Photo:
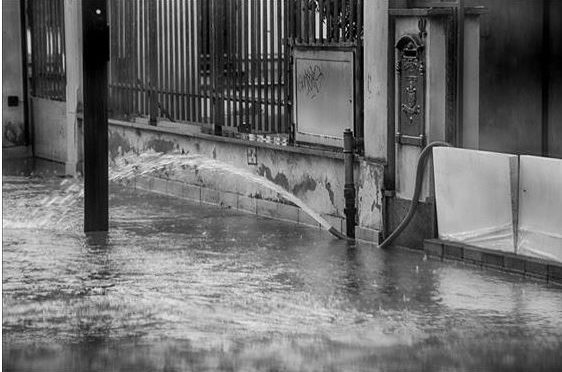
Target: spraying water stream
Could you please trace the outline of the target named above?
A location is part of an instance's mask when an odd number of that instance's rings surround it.
[[[151,150],[140,154],[129,153],[119,158],[109,167],[109,182],[125,183],[137,177],[154,173],[159,170],[165,170],[171,173],[184,169],[201,172],[208,172],[212,174],[223,174],[231,176],[237,176],[256,185],[275,192],[277,196],[296,205],[315,220],[326,230],[341,239],[347,239],[343,235],[328,223],[323,217],[308,206],[300,199],[285,189],[266,178],[223,162],[208,158],[198,154],[162,153]],[[66,178],[61,183],[57,191],[53,196],[45,198],[39,203],[42,207],[35,210],[31,216],[24,216],[26,225],[31,221],[35,226],[40,227],[58,226],[66,219],[68,210],[83,198],[84,192],[82,184],[83,180],[78,178]]]
[[[188,167],[195,170],[226,174],[241,177],[252,183],[274,191],[280,197],[296,205],[313,218],[326,230],[330,230],[332,227],[328,222],[297,197],[273,182],[265,178],[250,172],[216,160],[208,158],[198,154],[184,154],[172,153],[166,154],[150,151],[139,155],[133,154],[126,155],[118,160],[113,168],[109,178],[112,181],[118,181],[130,179],[134,177],[151,173],[158,169],[166,168],[170,170],[176,170],[182,167]]]

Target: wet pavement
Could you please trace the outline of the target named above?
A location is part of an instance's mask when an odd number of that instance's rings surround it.
[[[5,171],[3,179],[3,275],[2,279],[3,367],[5,371],[333,371],[361,370],[368,371],[523,371],[562,370],[562,289],[523,277],[466,266],[460,263],[427,260],[422,253],[397,249],[382,251],[367,245],[349,246],[323,231],[111,185],[110,233],[86,236],[81,232],[82,199],[74,199],[63,179],[48,171],[14,176]],[[46,205],[57,194],[57,202]]]

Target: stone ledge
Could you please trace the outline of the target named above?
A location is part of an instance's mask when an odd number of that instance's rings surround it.
[[[471,246],[466,244],[435,239],[428,239],[424,241],[424,252],[429,256],[438,258],[442,261],[446,259],[461,261],[479,266],[513,273],[544,280],[550,283],[554,283],[558,285],[562,285],[562,264],[530,257],[521,256],[506,252],[488,250],[488,249]]]
[[[122,127],[148,131],[196,138],[213,142],[219,142],[235,144],[242,146],[264,148],[275,151],[295,153],[303,155],[306,155],[343,160],[343,152],[339,149],[329,150],[305,146],[281,146],[262,142],[252,141],[230,137],[226,137],[203,133],[193,130],[194,124],[186,123],[183,127],[180,125],[171,126],[166,123],[160,123],[160,126],[152,126],[144,123],[130,122],[113,119],[109,119],[109,124],[113,126],[118,126]]]

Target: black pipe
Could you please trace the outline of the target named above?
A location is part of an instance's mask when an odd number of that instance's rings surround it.
[[[354,138],[351,129],[345,129],[343,139],[344,137],[344,147],[343,151],[344,155],[345,181],[344,189],[345,207],[344,212],[346,216],[346,229],[347,237],[351,239],[355,239],[356,213],[356,194],[355,189],[353,168],[354,158]]]
[[[388,247],[400,234],[407,226],[413,217],[417,208],[422,187],[422,184],[425,167],[427,163],[427,159],[432,152],[432,147],[451,147],[451,145],[445,142],[433,142],[426,146],[419,155],[416,171],[415,187],[411,203],[407,215],[399,225],[379,246],[380,248],[384,249]]]

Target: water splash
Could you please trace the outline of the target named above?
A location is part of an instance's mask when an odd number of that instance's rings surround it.
[[[129,153],[121,157],[111,164],[109,171],[109,182],[126,183],[140,176],[152,174],[158,171],[171,173],[188,168],[194,171],[204,171],[213,174],[222,174],[239,177],[258,186],[271,190],[280,198],[292,203],[300,208],[328,231],[335,230],[328,222],[296,196],[266,178],[223,162],[208,158],[198,154],[162,153],[151,150],[140,154]],[[3,227],[28,227],[62,229],[76,229],[76,216],[70,216],[70,212],[78,204],[83,203],[84,190],[83,185],[83,177],[65,178],[51,195],[41,200],[34,200],[30,201],[28,192],[26,199],[16,199],[18,210],[30,212],[23,213],[19,216],[4,216]]]
[[[115,182],[126,181],[138,176],[149,174],[159,170],[166,171],[171,173],[178,169],[185,167],[195,170],[202,171],[206,171],[217,174],[224,174],[238,176],[254,184],[270,190],[276,193],[279,197],[296,205],[320,224],[324,228],[329,231],[333,227],[322,217],[308,206],[296,196],[266,178],[223,162],[208,158],[198,154],[162,153],[149,151],[138,155],[131,153],[125,155],[117,160],[111,169],[109,179]]]
[[[66,178],[61,181],[55,178],[46,181],[39,177],[31,176],[26,178],[26,183],[21,183],[21,177],[3,177],[3,193],[9,193],[9,198],[4,197],[3,211],[18,211],[18,213],[3,213],[2,226],[6,228],[28,228],[76,231],[81,223],[80,217],[76,213],[78,209],[76,205],[82,203],[84,193],[82,180],[78,178]],[[32,182],[38,180],[45,183]]]

